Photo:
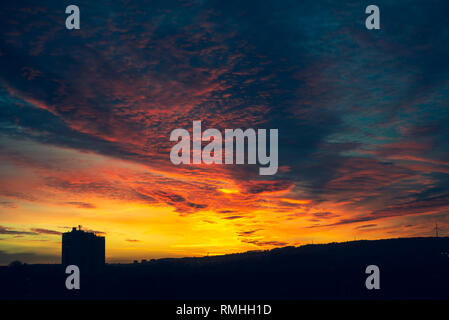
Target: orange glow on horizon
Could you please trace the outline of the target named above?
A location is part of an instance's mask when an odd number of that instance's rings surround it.
[[[291,195],[292,185],[269,181],[247,180],[240,183],[229,176],[225,168],[203,168],[199,171],[175,171],[190,169],[169,167],[159,167],[155,169],[144,164],[65,148],[39,145],[41,152],[36,162],[24,164],[4,163],[12,168],[2,173],[3,189],[6,185],[11,196],[0,208],[3,232],[0,243],[0,249],[6,253],[29,252],[42,255],[43,263],[59,261],[61,241],[60,233],[68,231],[71,227],[81,225],[86,229],[105,233],[107,262],[129,262],[135,259],[215,255],[256,250],[263,250],[282,246],[352,240],[356,238],[371,239],[410,235],[420,232],[416,227],[401,227],[400,220],[391,218],[373,223],[361,221],[355,224],[338,224],[342,216],[346,219],[355,219],[366,212],[351,207],[355,198],[345,202],[329,200],[324,202],[315,202],[309,199],[295,198]],[[34,152],[37,143],[23,140],[20,148]]]
[[[280,200],[288,203],[297,204],[309,204],[313,201],[309,200],[294,199],[282,198]]]

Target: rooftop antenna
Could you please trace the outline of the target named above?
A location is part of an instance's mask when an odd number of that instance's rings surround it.
[[[83,226],[80,225],[78,226],[80,231],[81,231],[81,227]]]
[[[438,239],[438,232],[439,228],[438,230],[438,225],[436,222],[435,227],[435,235]]]

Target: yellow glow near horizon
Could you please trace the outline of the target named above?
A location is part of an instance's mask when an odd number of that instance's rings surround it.
[[[219,191],[226,194],[236,194],[240,192],[241,191],[234,189],[230,189],[222,188],[217,190]]]
[[[288,185],[278,189],[272,185],[272,181],[237,181],[218,168],[211,171],[176,172],[173,168],[150,168],[143,164],[70,149],[44,145],[45,152],[39,153],[34,162],[14,164],[14,160],[1,164],[9,169],[0,173],[10,198],[3,199],[3,204],[0,208],[1,223],[0,250],[8,254],[24,253],[43,256],[42,262],[60,261],[61,237],[59,233],[69,231],[71,227],[81,225],[86,229],[105,232],[106,242],[106,257],[109,262],[129,262],[135,259],[213,255],[267,249],[281,246],[351,240],[355,237],[369,239],[382,238],[386,235],[401,236],[418,232],[413,229],[402,229],[385,219],[381,228],[379,222],[367,225],[363,221],[356,225],[334,224],[344,218],[358,217],[364,210],[348,210],[343,202],[316,202],[306,199],[295,199],[291,194],[292,186]],[[35,155],[36,143],[28,141],[20,146]],[[249,184],[257,192],[244,192]],[[354,229],[361,224],[363,229]]]

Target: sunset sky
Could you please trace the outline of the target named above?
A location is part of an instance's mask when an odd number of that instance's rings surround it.
[[[16,259],[30,263],[60,262],[61,233],[79,225],[106,236],[106,261],[118,262],[165,257],[197,256],[270,249],[274,247],[338,241],[434,235],[436,221],[445,236],[449,226],[449,31],[447,19],[448,1],[376,1],[381,13],[381,30],[365,29],[365,1],[336,1],[75,1],[81,12],[81,30],[65,29],[65,8],[71,1],[17,1],[0,3],[0,265]],[[279,172],[273,176],[259,176],[259,165],[173,165],[170,161],[170,132],[177,128],[191,129],[193,120],[201,120],[203,129],[248,128],[279,129]]]

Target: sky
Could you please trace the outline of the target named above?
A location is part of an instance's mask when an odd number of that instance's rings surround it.
[[[106,260],[111,263],[165,257],[201,256],[270,249],[281,246],[363,239],[433,236],[436,222],[445,236],[449,226],[449,111],[449,29],[447,25],[448,1],[375,1],[380,9],[380,30],[366,30],[366,1],[165,1],[77,1],[81,18],[79,31],[65,29],[65,8],[71,1],[2,1],[0,5],[0,265],[17,259],[31,264],[60,262],[61,233],[79,225],[106,237]],[[201,120],[203,128],[279,129],[279,170],[275,176],[260,176],[258,165],[173,165],[170,160],[170,131],[179,128],[191,129],[193,120]]]

